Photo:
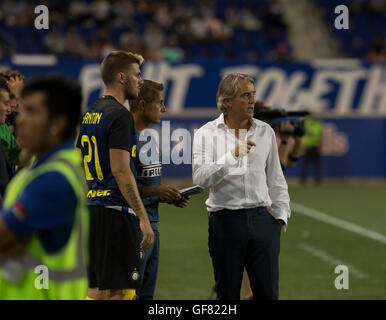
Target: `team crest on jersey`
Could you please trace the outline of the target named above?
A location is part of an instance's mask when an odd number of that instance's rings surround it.
[[[133,281],[137,281],[138,280],[140,276],[139,272],[135,270],[135,272],[134,270],[131,274],[131,277]]]

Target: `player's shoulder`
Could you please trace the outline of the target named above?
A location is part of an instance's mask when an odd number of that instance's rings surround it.
[[[129,113],[129,111],[119,102],[114,98],[114,97],[106,95],[108,96],[102,96],[92,105],[90,109],[98,110],[107,113]]]
[[[117,121],[129,121],[129,123],[133,123],[133,117],[130,111],[113,97],[111,96],[103,96],[96,101],[96,103],[92,107],[94,111],[103,113],[107,119],[107,122],[110,123]]]
[[[60,194],[66,193],[68,197],[68,193],[75,193],[71,186],[71,184],[65,176],[65,175],[60,172],[56,170],[50,170],[40,174],[34,179],[30,182],[26,188],[27,193],[37,194],[43,194],[47,197],[54,198],[60,198]]]

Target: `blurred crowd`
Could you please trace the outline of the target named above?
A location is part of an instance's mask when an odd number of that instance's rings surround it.
[[[386,62],[385,38],[386,30],[386,0],[342,0],[338,2],[335,0],[313,0],[318,3],[321,10],[323,9],[327,21],[331,27],[332,32],[340,42],[342,52],[348,57],[353,58],[360,58],[372,62]],[[337,16],[335,9],[338,4],[347,6],[349,14],[349,30],[339,30],[334,27],[334,22]]]
[[[385,39],[384,35],[380,33],[375,36],[374,37],[372,41],[371,45],[366,54],[366,59],[370,62],[386,62],[386,50]]]
[[[217,0],[193,0],[189,1],[175,0],[168,1],[152,0],[116,0],[112,1],[102,0],[44,0],[39,2],[19,0],[4,0],[0,5],[0,25],[9,26],[33,26],[35,17],[34,8],[37,4],[45,4],[50,10],[50,29],[44,33],[42,48],[45,53],[98,59],[105,56],[113,48],[140,52],[148,59],[165,59],[171,62],[178,62],[186,58],[199,59],[222,58],[226,59],[239,58],[247,59],[266,58],[274,60],[291,60],[290,49],[286,36],[286,26],[283,20],[281,10],[276,1],[259,0],[251,1]],[[10,54],[13,48],[6,50],[3,42],[13,34],[0,35],[3,44],[2,49],[3,55]],[[249,44],[256,41],[257,45]],[[8,45],[13,41],[8,39]]]
[[[370,42],[366,49],[364,58],[371,62],[386,62],[386,50],[385,41],[386,41],[384,32],[386,31],[386,1],[382,0],[353,0],[349,6],[350,12],[354,15],[354,19],[358,17],[364,17],[370,30],[363,30],[363,26],[359,23],[357,23],[357,27],[363,31],[367,31]],[[378,24],[374,23],[379,20],[382,22]]]
[[[24,77],[18,70],[5,70],[0,73],[0,203],[4,194],[5,188],[8,183],[14,175],[18,167],[20,168],[26,165],[30,157],[30,156],[26,150],[22,151],[16,139],[17,132],[16,125],[16,117],[18,113],[18,106],[24,84]]]
[[[92,59],[100,59],[113,49],[129,50],[140,53],[148,60],[165,59],[172,63],[186,59],[195,60],[254,60],[258,59],[283,62],[289,62],[293,60],[291,47],[287,35],[287,28],[280,3],[276,0],[112,0],[34,0],[2,0],[0,4],[0,57],[8,56],[14,53],[51,53],[62,56]],[[382,0],[346,0],[352,20],[349,33],[340,33],[336,35],[342,42],[343,50],[347,52],[348,56],[364,58],[374,62],[386,61],[385,38],[383,32],[372,32],[371,26],[380,18],[379,25],[384,25],[382,21],[386,12],[386,2]],[[33,9],[40,4],[46,5],[49,9],[50,30],[37,30],[32,27],[36,16]],[[318,0],[334,19],[335,14],[331,7],[337,4],[331,0]]]

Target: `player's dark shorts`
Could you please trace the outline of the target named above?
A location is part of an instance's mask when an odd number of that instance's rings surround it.
[[[139,270],[140,266],[140,255],[138,226],[137,217],[130,213],[126,213],[113,209],[107,208],[100,206],[89,206],[90,212],[90,259],[88,276],[90,288],[99,288],[100,290],[111,289],[136,289],[140,287],[141,282]]]

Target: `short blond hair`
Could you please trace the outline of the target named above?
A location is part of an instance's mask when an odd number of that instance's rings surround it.
[[[139,65],[139,66],[143,63],[144,59],[140,54],[133,53],[128,51],[122,51],[114,50],[110,54],[106,56],[101,65],[101,73],[104,84],[108,85],[113,83],[116,76],[119,72],[122,72],[127,70],[131,64],[135,63]]]
[[[254,79],[250,76],[245,74],[239,73],[230,73],[232,74],[225,75],[222,79],[218,87],[216,98],[218,108],[222,113],[226,114],[227,110],[227,107],[223,100],[232,99],[236,96],[238,88],[238,84],[239,80],[245,80],[250,82],[254,85]]]

